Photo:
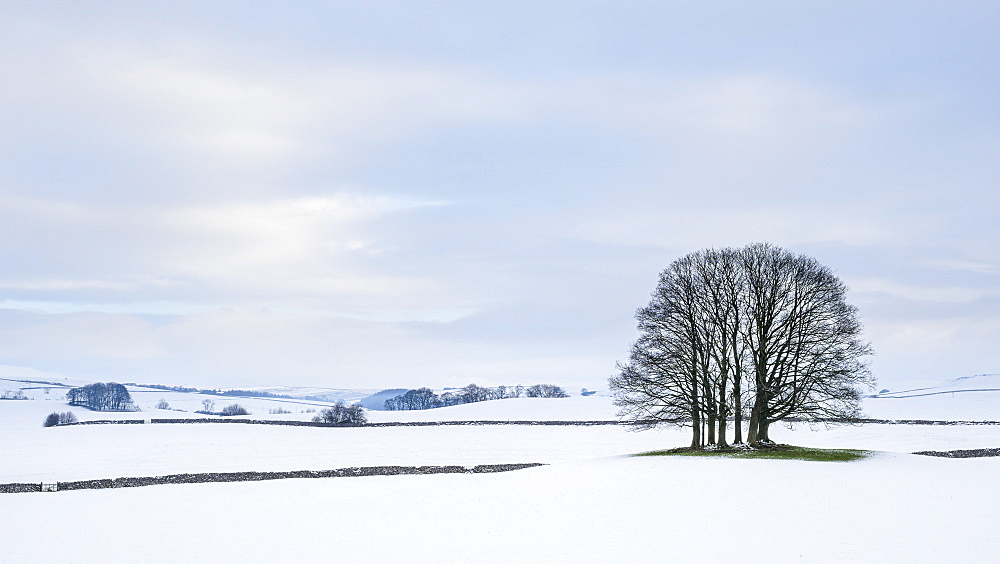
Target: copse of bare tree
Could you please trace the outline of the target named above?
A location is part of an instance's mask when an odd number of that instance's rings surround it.
[[[528,387],[525,392],[525,395],[530,398],[566,398],[570,396],[559,386],[547,384],[541,384]]]
[[[138,411],[126,387],[117,383],[111,382],[109,383],[96,383],[77,388],[72,388],[67,392],[66,397],[70,405],[87,407],[96,411]]]
[[[346,405],[342,402],[338,402],[330,408],[323,409],[313,418],[313,422],[327,423],[346,426],[367,424],[367,418],[363,408],[358,405]]]
[[[755,244],[739,249],[704,250],[680,258],[663,271],[649,304],[636,312],[640,337],[631,347],[629,359],[609,381],[623,416],[653,425],[665,422],[692,425],[692,447],[727,444],[728,418],[734,418],[734,444],[743,442],[743,416],[749,411],[747,440],[754,445],[769,443],[768,426],[789,416],[847,418],[859,415],[860,387],[874,384],[862,357],[872,354],[869,346],[860,340],[861,327],[855,308],[846,302],[846,287],[831,271],[813,259],[767,244]]]
[[[23,390],[18,389],[16,390],[11,390],[7,389],[0,395],[0,399],[7,400],[26,400],[29,398],[24,394]]]
[[[227,406],[222,409],[219,413],[219,415],[224,416],[236,416],[251,415],[244,407],[239,404],[234,403]]]
[[[75,414],[67,411],[68,412],[53,412],[47,416],[43,423],[43,427],[50,427],[59,425],[76,423],[78,420]]]
[[[429,388],[421,388],[410,390],[405,393],[385,401],[385,410],[417,410],[430,409],[443,406],[442,399]]]

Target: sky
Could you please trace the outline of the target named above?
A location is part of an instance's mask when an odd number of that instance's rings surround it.
[[[637,335],[634,317],[671,261],[699,249],[766,241],[818,259],[847,283],[874,351],[871,368],[883,388],[999,371],[1000,315],[1000,110],[1000,6],[994,2],[647,2],[643,1],[365,2],[34,2],[0,3],[0,371],[0,376],[214,386],[288,385],[369,388],[553,383],[601,390]]]

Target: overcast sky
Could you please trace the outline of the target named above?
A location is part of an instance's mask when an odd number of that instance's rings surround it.
[[[0,375],[222,386],[278,384],[366,388],[551,383],[602,390],[636,334],[633,312],[647,302],[660,271],[682,255],[702,248],[766,241],[818,258],[848,283],[874,349],[873,370],[883,387],[1000,371],[1000,173],[1000,33],[1000,5],[995,2],[476,2],[389,2],[49,2],[36,0],[0,4],[0,365]]]

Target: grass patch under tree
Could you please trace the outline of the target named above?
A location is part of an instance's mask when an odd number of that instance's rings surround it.
[[[870,451],[851,449],[824,449],[775,444],[768,447],[744,448],[698,449],[686,447],[640,453],[634,456],[699,456],[737,458],[798,460],[828,462],[848,462],[862,459],[870,455]]]

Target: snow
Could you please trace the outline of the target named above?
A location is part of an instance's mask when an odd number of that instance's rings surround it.
[[[6,541],[0,549],[0,560],[43,562],[314,561],[415,562],[712,562],[733,561],[896,562],[991,561],[994,557],[1000,511],[1000,491],[988,486],[1000,469],[1000,459],[948,460],[901,455],[885,455],[859,463],[819,463],[766,460],[733,460],[686,458],[617,458],[563,464],[502,474],[371,477],[222,484],[175,485],[128,489],[9,495],[3,497]]]
[[[688,430],[667,428],[636,433],[620,426],[466,426],[327,428],[226,424],[89,425],[41,428],[46,413],[71,410],[83,419],[170,417],[199,410],[202,395],[171,392],[135,394],[144,412],[124,414],[96,413],[66,406],[62,391],[25,390],[32,400],[0,400],[0,482],[34,482],[217,471],[314,470],[377,465],[464,465],[542,461],[548,466],[506,473],[283,480],[263,482],[168,485],[133,488],[0,495],[0,529],[8,540],[0,546],[0,562],[320,561],[491,562],[728,561],[921,562],[994,560],[1000,519],[1000,490],[992,487],[1000,468],[1000,458],[940,459],[907,454],[913,451],[1000,447],[1000,425],[919,426],[915,425],[773,426],[772,439],[814,447],[873,449],[881,453],[859,462],[841,463],[677,457],[630,457],[626,454],[687,444]],[[425,411],[368,413],[373,421],[535,420],[608,420],[616,413],[608,396],[575,397],[563,399],[508,399]],[[1000,396],[992,392],[960,392],[928,396],[866,399],[865,410],[874,418],[1000,419]],[[217,404],[242,403],[258,417],[309,419],[311,404],[210,396]],[[184,412],[151,409],[161,397]],[[266,409],[292,405],[293,415],[266,415]],[[981,387],[982,381],[951,384]]]
[[[891,419],[976,420],[1000,420],[1000,374],[981,374],[947,381],[935,386],[925,387],[905,387],[885,393],[880,393],[864,402],[865,410],[871,417]]]
[[[575,426],[471,426],[344,428],[225,424],[158,424],[73,426],[27,430],[2,439],[3,452],[18,452],[0,467],[0,483],[13,482],[67,481],[87,479],[159,475],[190,472],[317,470],[359,466],[398,465],[466,465],[535,462],[562,462],[625,454],[656,449],[685,440],[681,431],[667,430],[637,433],[618,426],[585,427]]]

